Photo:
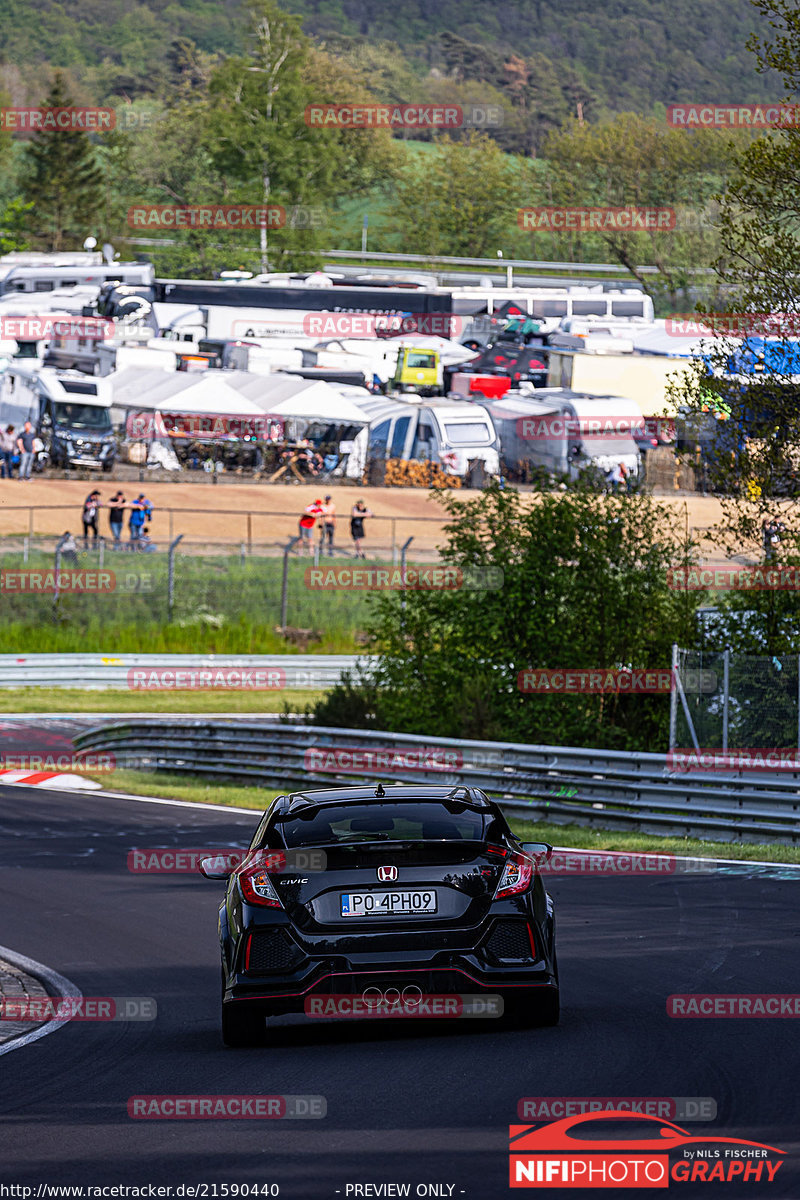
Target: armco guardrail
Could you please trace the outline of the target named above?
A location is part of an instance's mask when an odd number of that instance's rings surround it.
[[[146,693],[148,689],[158,690],[158,676],[162,678],[161,687],[180,687],[172,679],[171,672],[182,672],[183,686],[200,688],[207,686],[198,676],[193,684],[187,682],[187,672],[213,671],[233,672],[238,671],[283,672],[281,688],[329,688],[337,683],[345,670],[352,670],[358,660],[356,656],[334,655],[208,655],[162,654],[111,655],[95,654],[42,654],[24,655],[2,654],[0,658],[0,688],[49,687],[134,690]],[[255,681],[249,685],[244,678],[238,686],[243,690],[262,690]]]
[[[169,718],[169,729],[134,719],[112,722],[76,736],[75,743],[81,750],[114,753],[118,766],[192,773],[279,788],[296,789],[376,780],[479,786],[500,800],[508,811],[558,823],[596,824],[603,827],[724,840],[765,840],[791,843],[800,840],[800,778],[776,780],[669,773],[665,755],[431,738],[374,731],[365,732],[287,722],[268,723],[245,719]]]

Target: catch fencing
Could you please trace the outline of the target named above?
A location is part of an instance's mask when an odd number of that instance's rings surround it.
[[[762,841],[792,843],[800,842],[800,771],[780,779],[672,772],[665,755],[437,738],[316,726],[286,719],[275,722],[216,718],[170,718],[167,729],[135,718],[109,722],[76,736],[76,747],[91,753],[114,753],[118,767],[196,774],[204,778],[295,790],[376,781],[480,787],[496,798],[513,816],[667,835],[731,841]]]

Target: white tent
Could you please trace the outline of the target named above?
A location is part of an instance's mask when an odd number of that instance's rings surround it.
[[[173,413],[243,416],[260,415],[271,410],[250,400],[230,384],[230,376],[237,373],[217,372],[199,373],[165,371],[159,368],[128,367],[107,376],[112,390],[112,408],[127,411],[159,411]],[[253,376],[259,381],[264,377]]]
[[[245,372],[232,371],[225,373],[226,381],[231,388],[249,401],[257,405],[260,410],[286,419],[319,420],[341,424],[364,423],[365,417],[355,401],[356,393],[363,394],[364,399],[370,399],[368,390],[349,387],[339,388],[323,381],[282,374],[263,376]]]

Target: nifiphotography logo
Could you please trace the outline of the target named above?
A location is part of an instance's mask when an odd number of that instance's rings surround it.
[[[510,1187],[554,1188],[666,1188],[673,1182],[744,1182],[763,1185],[773,1182],[784,1161],[784,1151],[761,1143],[709,1133],[697,1136],[662,1118],[621,1110],[580,1114],[540,1126],[510,1125]]]

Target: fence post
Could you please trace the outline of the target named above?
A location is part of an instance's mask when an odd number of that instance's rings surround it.
[[[397,556],[396,533],[396,518],[391,518],[391,533],[392,555],[392,562],[393,566],[397,566]]]
[[[34,518],[35,510],[32,506],[29,510],[29,523],[28,536],[33,544],[34,524]]]
[[[281,596],[281,609],[280,622],[281,628],[286,628],[288,601],[288,568],[289,554],[296,544],[301,540],[299,534],[291,539],[284,549]]]
[[[401,601],[401,609],[405,610],[406,604],[405,588],[406,580],[406,559],[407,549],[415,537],[410,536],[401,548],[401,580],[402,584]]]
[[[728,751],[729,723],[729,677],[730,651],[727,647],[724,652],[723,667],[723,686],[724,690],[723,705],[722,750]]]
[[[179,543],[183,538],[184,535],[180,534],[169,544],[168,559],[168,611],[167,620],[169,624],[172,618],[174,603],[174,563],[175,551]]]
[[[677,732],[678,666],[678,648],[677,643],[673,643],[672,650],[672,668],[670,702],[669,735],[669,751],[673,752],[675,748]]]
[[[23,540],[23,564],[27,564],[29,560],[29,551],[30,539],[26,536]]]
[[[102,536],[100,539],[99,552],[99,561],[98,566],[101,571],[104,566],[105,540]]]
[[[58,583],[61,564],[62,547],[68,535],[64,534],[57,542],[55,550],[55,558],[54,567],[55,573],[53,603],[53,608],[54,616],[58,613],[59,589]]]
[[[247,543],[248,553],[252,554],[252,513],[248,511],[247,516]]]

